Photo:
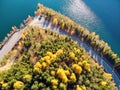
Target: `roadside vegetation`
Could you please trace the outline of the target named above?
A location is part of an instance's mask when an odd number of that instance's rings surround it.
[[[13,64],[9,70],[0,72],[0,89],[3,90],[118,90],[113,80],[112,79],[112,75],[108,73],[105,72],[103,68],[96,63],[85,51],[84,49],[80,48],[78,44],[70,38],[64,35],[62,35],[58,34],[46,29],[42,29],[37,27],[29,27],[28,25],[28,28],[22,32],[22,36],[21,40],[17,43],[10,53],[8,53],[8,57],[6,54],[6,59],[8,59],[12,56],[15,60],[14,65]]]
[[[9,39],[10,37],[11,39],[11,37],[14,33],[18,31],[17,27],[15,26],[13,26],[12,29],[8,35],[7,33],[7,35],[1,43],[0,41],[0,51],[2,48],[6,43]]]
[[[119,71],[120,65],[120,59],[117,54],[114,53],[111,48],[108,44],[109,43],[107,43],[102,40],[100,40],[99,35],[98,35],[94,32],[89,32],[89,30],[88,30],[76,23],[66,16],[63,15],[53,10],[46,7],[45,7],[39,3],[38,6],[38,8],[36,12],[35,10],[35,15],[38,15],[42,14],[46,19],[47,20],[51,22],[53,26],[55,26],[62,30],[63,30],[68,33],[72,35],[74,35],[78,37],[87,44],[95,50],[93,51],[95,51],[102,57],[106,60],[107,60],[110,65],[114,68]]]

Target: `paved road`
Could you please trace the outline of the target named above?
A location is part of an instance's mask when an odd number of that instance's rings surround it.
[[[4,56],[5,55],[14,47],[14,46],[21,37],[21,34],[19,30],[18,32],[14,33],[11,37],[2,48],[0,51],[0,61]]]
[[[60,29],[59,33],[67,35],[71,37],[74,41],[78,41],[78,43],[81,47],[85,49],[87,53],[101,65],[102,65],[102,66],[105,70],[106,71],[109,73],[111,73],[114,80],[116,84],[119,89],[120,90],[120,78],[118,77],[119,75],[118,76],[115,70],[114,70],[110,64],[108,64],[108,62],[102,58],[91,48],[86,44],[83,42],[78,38],[74,36],[72,36],[61,30]]]
[[[42,18],[42,23],[38,22],[40,21],[34,22],[35,23],[31,25],[36,26],[38,26],[44,28],[49,28],[49,29],[59,33],[67,35],[71,37],[74,41],[78,41],[78,43],[81,47],[85,49],[88,54],[94,59],[98,61],[97,62],[101,65],[102,65],[106,72],[107,71],[109,73],[111,73],[116,84],[119,89],[120,90],[120,79],[117,75],[115,71],[112,67],[112,66],[107,63],[109,62],[107,62],[102,58],[91,48],[86,44],[83,42],[78,38],[74,36],[72,36],[62,30],[60,30],[57,28],[51,25],[51,23],[48,23],[50,22],[44,20],[44,18]]]
[[[16,32],[9,38],[9,39],[5,44],[0,51],[0,60],[2,60],[2,59],[14,46],[20,39],[21,37],[21,30],[20,30]],[[44,22],[44,18],[42,18],[40,22],[38,19],[38,17],[33,18],[35,19],[29,24],[31,25],[35,25],[33,24],[37,25],[37,24],[42,26],[43,22]],[[23,30],[26,28],[27,28],[26,26]]]
[[[51,25],[52,24],[47,21],[45,21],[45,20],[42,16],[41,20],[38,20],[38,17],[33,18],[35,19],[28,25],[34,26],[38,26],[42,28],[48,28],[56,32],[63,34],[65,34],[71,37],[73,40],[78,41],[79,45],[87,51],[88,54],[89,52],[90,56],[92,56],[96,61],[97,59],[98,63],[102,65],[106,71],[112,74],[113,76],[114,81],[116,82],[117,86],[119,89],[120,90],[120,80],[117,75],[116,73],[108,63],[104,60],[102,59],[104,58],[102,58],[93,50],[86,44],[83,42],[78,38],[74,36],[71,36],[65,32],[61,30],[60,30],[57,28]],[[17,32],[14,34],[13,35],[10,39],[4,46],[1,50],[0,53],[0,58],[1,60],[4,56],[4,55],[8,53],[21,37],[21,34],[19,30],[18,32]]]

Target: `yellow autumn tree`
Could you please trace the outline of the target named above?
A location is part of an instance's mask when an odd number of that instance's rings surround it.
[[[13,55],[15,55],[15,57],[18,53],[18,52],[15,48],[13,51]]]
[[[47,66],[47,63],[46,62],[42,62],[42,67],[44,70]]]
[[[58,76],[62,81],[63,83],[67,83],[68,81],[68,79],[65,73],[64,69],[60,68],[57,70],[57,74]]]
[[[4,88],[8,86],[8,83],[3,83],[2,86]]]
[[[83,90],[78,84],[76,87],[76,90]]]
[[[84,65],[84,69],[88,71],[89,73],[91,71],[90,66],[90,65],[91,64],[87,63],[85,64]]]
[[[40,62],[37,62],[34,66],[34,68],[42,68],[42,66]]]
[[[53,23],[54,25],[58,25],[58,20],[55,16],[53,19]]]
[[[22,90],[24,87],[24,83],[21,81],[16,81],[13,86],[14,90]]]
[[[64,71],[67,76],[70,76],[70,71],[68,70],[66,70]]]
[[[107,82],[103,81],[101,81],[100,84],[100,86],[106,86],[107,84]]]
[[[51,80],[53,90],[54,89],[56,89],[58,85],[58,80],[57,79],[52,79],[54,80]]]
[[[34,66],[34,72],[35,72],[39,73],[41,71],[42,65],[40,62],[37,62]]]
[[[62,22],[61,27],[61,29],[64,29],[65,25],[64,21],[62,19],[61,24]]]
[[[60,50],[57,50],[56,55],[59,56],[63,54],[63,50],[62,49],[58,49]]]
[[[71,53],[70,51],[69,56],[71,59],[75,59],[75,55],[72,51]]]
[[[53,70],[50,72],[52,76],[55,76],[56,72]]]
[[[51,58],[51,61],[55,61],[57,57],[56,53],[55,55],[54,53]]]
[[[48,56],[52,57],[53,53],[48,51],[47,54]]]
[[[41,9],[38,9],[35,13],[35,14],[40,15],[41,13]]]
[[[33,75],[28,74],[27,74],[22,78],[29,82],[30,80],[31,82],[32,76]]]
[[[73,72],[70,77],[70,79],[72,82],[76,82],[77,79],[75,74]]]
[[[82,73],[82,69],[81,66],[80,66],[77,64],[73,64],[72,67],[76,74],[81,74]]]

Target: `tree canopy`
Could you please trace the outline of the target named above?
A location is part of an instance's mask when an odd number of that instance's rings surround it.
[[[25,38],[21,39],[15,46],[9,55],[15,58],[15,62],[14,63],[8,71],[0,72],[0,89],[5,90],[72,90],[117,90],[117,89],[114,82],[113,82],[111,74],[106,73],[85,51],[76,43],[70,38],[64,35],[61,35],[57,33],[55,33],[49,30],[41,29],[37,27],[28,27],[26,31],[22,33]],[[20,46],[21,48],[18,47]]]

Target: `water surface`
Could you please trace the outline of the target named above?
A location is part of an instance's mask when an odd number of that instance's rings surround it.
[[[51,8],[65,15],[70,17],[71,19],[87,28],[91,31],[95,31],[96,33],[100,35],[101,39],[108,42],[108,44],[112,47],[113,51],[120,55],[120,39],[119,41],[120,35],[120,1],[118,0],[0,0],[0,40],[1,42],[8,32],[10,32],[12,26],[15,25],[18,27],[28,15],[34,15],[34,9],[35,11],[37,7],[36,6],[38,2],[39,2],[50,8]]]

